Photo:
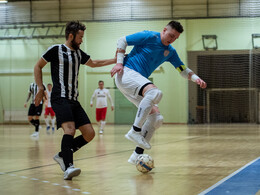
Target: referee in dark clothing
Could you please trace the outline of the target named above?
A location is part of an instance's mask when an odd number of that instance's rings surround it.
[[[65,44],[53,45],[44,53],[35,66],[34,70],[35,80],[39,88],[38,92],[35,99],[35,105],[38,106],[44,95],[44,88],[42,78],[42,69],[49,61],[51,64],[51,73],[53,84],[53,88],[51,96],[51,101],[52,107],[56,115],[57,125],[57,129],[61,127],[64,131],[64,133],[61,144],[61,151],[52,158],[59,164],[64,172],[64,179],[69,181],[73,177],[79,175],[81,171],[79,168],[75,168],[73,164],[73,153],[92,140],[95,136],[95,132],[87,115],[81,106],[77,99],[78,95],[78,76],[80,64],[84,64],[93,68],[104,66],[116,63],[116,58],[105,60],[91,60],[89,55],[84,52],[80,49],[80,45],[83,41],[85,26],[77,21],[72,21],[67,23],[65,33],[66,40]],[[76,129],[80,130],[82,135],[75,138],[74,137]]]

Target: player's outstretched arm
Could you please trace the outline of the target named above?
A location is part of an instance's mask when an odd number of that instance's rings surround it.
[[[91,98],[90,105],[92,108],[93,106],[93,102],[96,97],[96,92],[95,90]]]
[[[92,67],[92,68],[105,66],[108,65],[115,64],[116,62],[116,57],[112,59],[98,60],[93,60],[89,59],[86,64],[88,66]]]
[[[117,59],[116,65],[114,66],[110,72],[111,73],[111,77],[112,77],[117,73],[121,74],[123,71],[123,65],[124,59],[126,48],[128,44],[127,45],[126,37],[122,37],[118,40],[117,45],[117,49],[116,53]]]
[[[38,87],[38,91],[35,98],[35,106],[38,106],[42,100],[44,96],[44,89],[45,89],[43,85],[42,78],[42,68],[48,63],[42,58],[40,58],[38,62],[36,64],[34,68],[34,73],[35,81]]]
[[[199,85],[200,87],[204,89],[205,87],[206,89],[207,85],[205,81],[204,81],[199,77],[190,69],[184,66],[184,68],[180,67],[177,68],[179,71],[181,75],[182,76],[187,79],[192,81]]]

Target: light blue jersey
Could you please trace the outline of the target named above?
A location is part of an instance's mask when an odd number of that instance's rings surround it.
[[[126,36],[126,41],[129,46],[134,45],[134,47],[129,54],[125,57],[124,62],[124,66],[134,70],[139,73],[143,76],[147,78],[151,75],[153,71],[165,61],[169,61],[177,69],[183,65],[183,63],[180,59],[175,49],[171,45],[167,46],[163,45],[161,41],[160,34],[159,32],[149,31],[143,31],[130,35]]]

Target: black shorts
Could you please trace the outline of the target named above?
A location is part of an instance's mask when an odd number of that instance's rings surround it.
[[[78,101],[69,100],[64,98],[60,98],[52,100],[51,99],[51,104],[54,111],[56,115],[57,127],[58,130],[61,127],[62,123],[72,121],[75,123],[75,128],[77,129],[81,126],[86,124],[90,124],[91,123],[86,113]]]
[[[42,104],[40,104],[40,105],[36,107],[35,104],[31,104],[28,111],[28,116],[40,116],[42,112]]]

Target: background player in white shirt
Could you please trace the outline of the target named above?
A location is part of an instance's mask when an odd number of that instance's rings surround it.
[[[49,83],[47,86],[46,95],[44,95],[48,98],[46,99],[45,100],[45,111],[44,115],[46,126],[47,133],[49,133],[50,127],[48,115],[50,115],[51,119],[52,127],[52,133],[54,133],[55,127],[55,113],[52,108],[51,105],[51,96],[52,88],[52,84]]]
[[[109,90],[104,88],[104,81],[100,81],[98,82],[99,88],[95,90],[93,94],[90,102],[90,106],[93,107],[93,100],[96,99],[96,120],[98,125],[100,129],[99,133],[103,133],[106,122],[105,120],[106,116],[107,108],[107,97],[109,100],[111,105],[111,109],[113,112],[114,108],[112,98],[111,98]]]

